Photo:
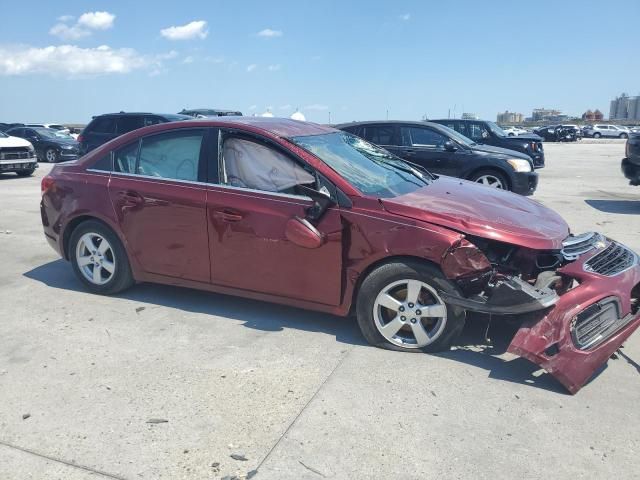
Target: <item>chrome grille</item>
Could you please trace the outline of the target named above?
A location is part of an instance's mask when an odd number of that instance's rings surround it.
[[[606,276],[613,276],[623,272],[637,263],[637,257],[635,253],[624,246],[616,242],[612,242],[608,247],[585,262],[584,270]]]
[[[585,350],[593,348],[602,343],[624,327],[634,318],[632,313],[620,319],[619,304],[616,298],[612,297],[608,297],[595,304],[591,305],[576,316],[571,323],[571,332],[574,343],[580,350]]]
[[[572,261],[576,259],[581,255],[595,248],[596,243],[603,241],[603,236],[595,232],[589,232],[579,235],[567,237],[563,242],[563,247],[561,252],[565,260]]]
[[[25,159],[30,158],[29,149],[22,147],[7,147],[0,149],[0,160],[6,160]]]

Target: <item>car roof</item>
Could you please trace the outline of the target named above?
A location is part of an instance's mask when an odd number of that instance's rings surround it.
[[[347,128],[351,126],[377,125],[381,124],[396,125],[404,125],[427,126],[438,128],[436,129],[442,128],[442,125],[433,123],[429,121],[419,121],[411,120],[407,121],[397,120],[381,120],[377,121],[358,121],[347,123],[337,124],[332,127],[339,129]]]
[[[107,116],[122,116],[145,115],[153,115],[165,117],[177,117],[181,116],[188,117],[188,115],[184,115],[173,113],[166,113],[144,112],[112,112],[114,113],[109,113],[97,115],[92,118],[97,118]]]
[[[449,122],[453,121],[458,122],[487,122],[486,120],[474,119],[464,119],[454,118],[452,119],[431,119],[428,121],[435,122]]]

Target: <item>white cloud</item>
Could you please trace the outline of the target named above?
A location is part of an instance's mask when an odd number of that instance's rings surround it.
[[[50,34],[58,37],[65,40],[76,40],[91,35],[91,32],[89,30],[82,28],[77,25],[69,26],[63,23],[58,23],[52,27],[49,31]]]
[[[283,36],[283,32],[279,30],[275,30],[268,28],[266,28],[257,33],[258,36],[266,38],[272,38],[279,37]]]
[[[276,71],[280,70],[281,66],[280,64],[271,64],[273,65],[269,65],[268,68],[269,71]]]
[[[246,71],[249,72],[253,72],[257,67],[257,65],[255,64],[251,64],[247,66]]]
[[[81,15],[78,20],[77,24],[93,30],[106,30],[112,28],[116,17],[115,15],[105,11],[97,11],[95,12],[88,12]]]
[[[106,30],[112,28],[115,20],[116,16],[106,11],[98,11],[96,12],[88,12],[81,15],[76,23],[72,25],[68,24],[75,18],[70,15],[64,15],[57,18],[59,22],[52,27],[49,32],[51,34],[65,40],[75,40],[89,36],[96,30]]]
[[[411,19],[411,15],[410,13],[407,13],[399,15],[399,18],[404,21],[407,21]]]
[[[180,26],[171,26],[161,30],[160,32],[162,36],[169,40],[189,40],[198,38],[201,39],[205,39],[208,35],[207,22],[202,20],[197,21],[193,21],[187,24]]]
[[[194,58],[192,56],[188,56],[184,58],[183,63],[186,64],[190,64],[194,62]]]
[[[304,107],[305,110],[312,110],[321,111],[328,110],[329,107],[327,105],[319,104],[312,104]]]
[[[43,48],[27,46],[0,46],[0,76],[14,76],[36,74],[73,77],[92,76],[111,74],[125,74],[137,70],[150,70],[154,72],[163,72],[163,61],[176,57],[177,51],[153,56],[142,55],[130,48],[124,48],[114,49],[105,45],[94,48],[83,48],[72,45],[48,46]]]

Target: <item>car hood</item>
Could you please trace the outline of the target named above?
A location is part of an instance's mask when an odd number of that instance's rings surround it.
[[[526,154],[505,148],[482,144],[477,144],[470,147],[475,152],[480,152],[490,154],[493,156],[498,156],[505,159],[512,158],[518,158],[523,159],[530,160],[530,157]]]
[[[59,138],[51,139],[53,138],[48,138],[44,140],[50,143],[54,143],[60,145],[65,145],[78,146],[78,142],[72,138],[67,139],[65,138]]]
[[[0,137],[0,148],[5,147],[30,147],[32,146],[30,142],[24,139],[17,137],[10,136],[6,138],[4,137]]]
[[[381,200],[383,207],[391,213],[442,226],[467,234],[538,250],[558,250],[562,248],[562,242],[569,234],[569,226],[558,214],[535,201],[519,195],[451,177],[441,176],[430,184],[409,194]]]

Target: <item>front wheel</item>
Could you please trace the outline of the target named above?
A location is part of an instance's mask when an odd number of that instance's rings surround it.
[[[488,170],[483,170],[475,173],[470,179],[472,181],[486,186],[492,188],[505,190],[509,190],[508,183],[504,175],[496,171]]]
[[[448,350],[464,326],[465,318],[465,310],[445,304],[439,295],[439,291],[456,294],[458,289],[445,278],[439,270],[431,265],[408,261],[382,265],[369,274],[362,284],[358,295],[356,308],[358,324],[366,340],[372,345],[391,350],[414,352],[435,352]]]
[[[593,138],[601,138],[602,135],[599,133],[597,132],[593,134]]]
[[[55,149],[51,148],[50,148],[46,150],[45,154],[45,158],[47,162],[52,163],[56,163],[58,160],[58,153]]]
[[[99,294],[114,294],[129,288],[134,282],[126,252],[119,239],[115,233],[105,225],[97,221],[89,220],[79,225],[72,233],[69,245],[69,254],[75,274],[90,291]]]

